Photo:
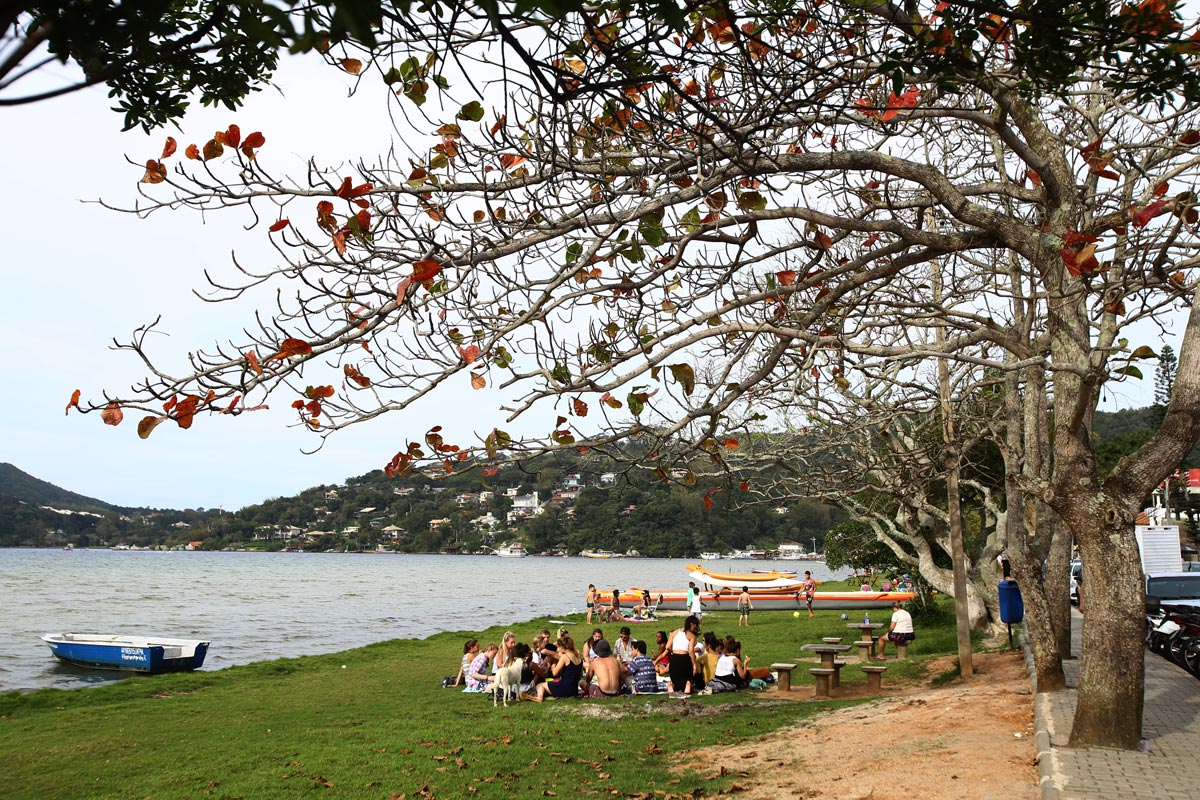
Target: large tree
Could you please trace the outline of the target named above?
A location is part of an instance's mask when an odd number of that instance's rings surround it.
[[[807,9],[716,5],[692,17],[690,34],[660,41],[646,37],[647,22],[620,14],[523,32],[522,49],[557,69],[558,92],[547,92],[538,69],[494,71],[507,51],[486,25],[453,41],[454,61],[400,46],[371,64],[396,92],[417,99],[445,84],[457,110],[419,123],[431,138],[410,137],[385,156],[350,170],[312,166],[296,181],[275,176],[261,140],[232,128],[173,162],[174,140],[145,165],[141,210],[245,208],[278,246],[280,266],[243,281],[280,284],[279,305],[243,338],[194,354],[179,375],[157,365],[145,327],[128,344],[152,369],[135,393],[82,404],[112,423],[138,409],[142,436],[167,419],[188,428],[200,412],[238,413],[265,393],[294,399],[298,422],[322,435],[402,409],[427,394],[496,384],[513,396],[510,417],[539,420],[544,438],[495,429],[473,442],[450,442],[436,429],[399,447],[387,469],[398,474],[431,457],[447,471],[482,455],[556,447],[609,449],[631,438],[662,478],[693,482],[696,451],[717,466],[772,414],[788,413],[787,397],[865,388],[871,374],[897,361],[951,360],[1017,376],[1012,388],[1047,419],[1044,469],[1009,473],[1010,484],[1072,531],[1085,560],[1089,604],[1073,743],[1133,747],[1141,733],[1141,582],[1131,524],[1143,498],[1192,446],[1200,429],[1200,319],[1192,319],[1183,338],[1172,399],[1156,436],[1103,479],[1096,470],[1090,425],[1103,386],[1131,376],[1145,352],[1121,336],[1125,326],[1192,303],[1196,244],[1199,119],[1186,105],[1140,103],[1136,90],[1114,95],[1107,71],[1083,72],[1061,101],[1033,99],[1031,66],[1017,59],[1004,26],[970,32],[940,19],[938,11],[830,3]],[[887,43],[920,39],[929,53],[954,54],[954,71],[898,73]],[[1026,390],[1034,372],[1045,375],[1046,392]]]

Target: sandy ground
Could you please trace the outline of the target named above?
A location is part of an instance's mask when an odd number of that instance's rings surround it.
[[[975,653],[974,676],[934,687],[930,681],[954,667],[952,657],[929,662],[922,684],[890,688],[884,675],[884,696],[877,701],[820,715],[799,726],[779,731],[739,746],[724,746],[691,752],[685,766],[705,774],[736,776],[733,796],[747,800],[779,800],[819,798],[830,800],[884,800],[918,798],[922,800],[1005,799],[1032,800],[1040,796],[1034,742],[1033,698],[1021,653]],[[793,689],[788,699],[812,703],[810,686]],[[845,687],[834,697],[854,697],[855,687]]]

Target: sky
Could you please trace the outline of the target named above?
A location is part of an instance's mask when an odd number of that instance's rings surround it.
[[[236,336],[251,307],[205,304],[191,293],[204,286],[204,269],[231,276],[231,256],[275,264],[264,227],[246,233],[239,215],[200,215],[194,212],[159,212],[143,220],[90,202],[100,199],[117,206],[132,205],[144,168],[136,165],[159,156],[166,136],[203,145],[215,131],[236,122],[244,133],[263,131],[275,166],[285,161],[282,150],[298,165],[310,154],[330,163],[373,157],[387,149],[392,129],[379,92],[349,98],[350,77],[312,57],[284,57],[273,88],[257,93],[238,111],[195,108],[174,130],[120,132],[123,116],[113,111],[103,89],[89,90],[49,101],[4,110],[4,180],[0,210],[8,236],[3,248],[4,284],[0,302],[0,461],[68,490],[121,506],[233,509],[382,468],[408,437],[439,423],[462,402],[460,435],[468,435],[472,398],[440,397],[437,411],[418,409],[338,433],[317,454],[305,455],[318,441],[295,426],[289,398],[272,397],[271,409],[231,418],[198,416],[190,431],[164,423],[146,441],[137,437],[135,416],[115,428],[102,424],[98,414],[63,413],[74,388],[98,401],[104,389],[123,394],[143,374],[134,355],[110,349],[113,338],[127,341],[132,330],[162,314],[165,335],[154,345],[169,366],[180,367],[186,351]]]
[[[393,131],[379,92],[349,97],[350,77],[312,57],[284,57],[273,87],[255,95],[238,112],[196,108],[173,130],[120,132],[123,117],[113,111],[102,88],[22,107],[4,109],[4,182],[0,205],[5,231],[0,323],[0,460],[59,487],[121,506],[234,509],[380,469],[403,444],[404,437],[447,421],[447,441],[465,441],[475,429],[487,430],[499,420],[480,420],[481,397],[463,385],[461,394],[439,393],[436,407],[417,408],[338,433],[316,454],[305,454],[317,440],[294,426],[288,399],[273,397],[271,410],[229,418],[199,417],[190,431],[163,424],[145,441],[138,438],[133,417],[117,428],[103,425],[98,415],[63,414],[73,389],[98,401],[104,389],[123,394],[143,374],[134,356],[111,350],[112,339],[127,340],[132,331],[161,314],[163,335],[154,347],[177,367],[188,350],[235,336],[251,307],[205,304],[191,293],[204,285],[204,270],[232,275],[231,257],[274,260],[263,229],[242,231],[239,216],[162,211],[142,220],[89,201],[101,199],[118,207],[133,204],[146,159],[159,157],[166,135],[202,145],[214,132],[236,122],[244,134],[262,130],[276,167],[286,152],[297,166],[311,154],[328,163],[372,157],[386,150]],[[1153,402],[1153,370],[1141,382],[1133,381],[1106,392],[1104,409],[1138,407]],[[1145,341],[1157,350],[1163,341],[1147,328]]]

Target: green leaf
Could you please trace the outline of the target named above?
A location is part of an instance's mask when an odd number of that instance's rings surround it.
[[[478,122],[484,117],[484,109],[478,101],[472,101],[462,106],[455,119],[463,119]]]
[[[658,247],[664,243],[666,236],[662,223],[664,214],[661,209],[645,215],[639,222],[638,231],[644,241],[652,247]]]
[[[759,192],[753,191],[739,193],[737,205],[741,210],[764,210],[767,206],[767,199]]]
[[[1150,346],[1142,345],[1135,349],[1133,353],[1130,355],[1130,359],[1152,359],[1157,358],[1157,356]]]
[[[1127,375],[1134,378],[1141,379],[1143,378],[1143,373],[1135,365],[1128,365],[1117,369],[1114,371],[1118,374]]]
[[[552,379],[560,383],[569,383],[571,379],[569,369],[564,365],[557,362],[551,372]]]
[[[400,70],[393,66],[384,74],[384,82],[389,86],[404,81],[404,78]]]
[[[681,218],[680,223],[681,227],[686,231],[690,233],[698,230],[701,226],[701,218],[697,207],[693,207]]]

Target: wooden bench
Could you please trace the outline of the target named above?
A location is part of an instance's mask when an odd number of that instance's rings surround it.
[[[828,668],[810,668],[808,672],[816,677],[815,697],[830,697],[831,677],[839,670]]]
[[[881,693],[881,685],[882,673],[887,670],[887,666],[878,665],[876,666],[863,666],[859,668],[866,674],[868,691],[872,693]]]
[[[790,692],[791,688],[790,672],[798,666],[793,663],[774,663],[769,666],[771,670],[778,673],[778,687],[781,692]]]
[[[827,644],[840,644],[844,637],[823,637],[822,641]]]
[[[860,640],[852,641],[852,645],[859,648],[860,661],[864,663],[868,663],[874,660],[874,653],[875,643],[874,639],[870,640]]]

